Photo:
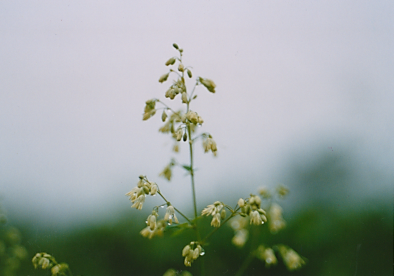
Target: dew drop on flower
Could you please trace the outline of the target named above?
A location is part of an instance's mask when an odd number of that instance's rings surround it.
[[[201,249],[200,256],[201,256],[205,255],[205,251],[202,247]]]

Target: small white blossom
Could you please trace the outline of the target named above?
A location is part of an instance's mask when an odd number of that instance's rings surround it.
[[[179,222],[176,216],[174,207],[171,205],[169,205],[166,210],[166,214],[165,215],[164,220],[168,221],[169,224],[172,224],[173,220],[175,223],[179,223]]]
[[[135,208],[139,210],[141,210],[143,206],[143,204],[145,201],[145,196],[146,198],[145,194],[141,194],[134,202],[134,204],[130,207]]]
[[[256,209],[255,211],[251,211],[250,216],[250,224],[259,225],[261,225],[263,222],[261,217],[258,211]]]

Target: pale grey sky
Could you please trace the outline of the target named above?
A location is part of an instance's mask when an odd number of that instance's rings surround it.
[[[179,169],[173,183],[168,184],[157,176],[172,155],[170,138],[156,132],[160,125],[159,116],[144,123],[141,119],[145,100],[155,97],[162,99],[169,83],[161,84],[156,80],[167,70],[163,63],[177,52],[170,46],[176,41],[184,50],[184,62],[193,67],[193,75],[212,78],[217,83],[217,93],[213,95],[202,89],[198,90],[199,97],[192,109],[198,112],[205,120],[202,130],[213,134],[219,148],[218,159],[198,152],[196,159],[198,195],[213,198],[223,192],[238,192],[245,197],[259,185],[273,185],[280,182],[289,155],[296,153],[307,159],[333,148],[335,153],[351,149],[360,160],[367,160],[387,173],[393,170],[393,138],[394,36],[394,1],[1,1],[0,9],[0,194],[7,208],[18,208],[27,218],[43,214],[48,218],[63,217],[69,220],[101,215],[120,203],[129,208],[125,193],[135,186],[139,174],[143,174],[162,184],[162,188],[177,204],[187,204],[190,194],[188,180]],[[179,160],[187,157],[181,154]]]

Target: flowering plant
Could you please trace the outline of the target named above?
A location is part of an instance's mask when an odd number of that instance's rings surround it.
[[[212,152],[215,157],[218,151],[217,145],[211,134],[206,132],[199,134],[197,126],[202,126],[204,122],[203,118],[195,111],[191,110],[191,104],[197,97],[196,88],[202,86],[211,93],[216,93],[216,85],[210,78],[196,77],[194,86],[190,92],[187,88],[185,79],[194,77],[190,66],[185,66],[183,62],[183,50],[176,44],[172,44],[179,55],[169,59],[164,65],[172,67],[158,79],[160,83],[166,82],[171,75],[176,77],[165,93],[165,98],[172,100],[180,99],[184,109],[176,111],[161,100],[155,98],[146,101],[142,120],[148,120],[161,110],[161,119],[164,124],[159,131],[170,135],[174,140],[173,151],[178,153],[180,142],[187,142],[189,149],[190,164],[186,165],[179,165],[173,158],[159,175],[170,181],[172,177],[172,167],[181,166],[190,176],[194,216],[190,218],[173,205],[163,194],[158,184],[150,180],[145,175],[140,175],[137,185],[127,195],[132,203],[132,207],[141,210],[147,197],[158,195],[164,200],[163,205],[155,206],[146,220],[146,227],[139,233],[144,237],[151,239],[156,236],[162,236],[168,227],[175,227],[182,231],[186,229],[193,229],[195,233],[195,240],[188,242],[180,252],[184,258],[184,265],[189,267],[201,256],[205,254],[204,248],[207,244],[208,239],[229,221],[234,231],[233,244],[238,247],[243,247],[248,239],[250,224],[260,227],[267,222],[271,233],[276,233],[286,225],[282,215],[282,209],[276,201],[275,196],[282,198],[289,192],[285,186],[279,186],[275,193],[270,193],[267,188],[260,188],[259,194],[252,194],[248,197],[241,197],[233,208],[221,201],[216,201],[203,209],[200,214],[197,207],[197,201],[195,189],[195,180],[194,151],[197,140],[201,139],[204,153]],[[282,244],[269,246],[262,244],[252,251],[241,266],[237,275],[242,275],[253,258],[261,259],[268,267],[277,263],[276,255],[281,256],[286,266],[290,270],[298,269],[305,264],[305,259],[301,257],[292,249]],[[203,237],[199,220],[202,216],[213,217],[210,224],[214,229]],[[166,207],[165,217],[160,218],[159,207]],[[175,270],[171,269],[166,272],[165,276],[177,275]],[[182,275],[190,275],[190,272],[184,271]],[[204,275],[203,264],[200,275]],[[184,220],[180,225],[179,219]]]

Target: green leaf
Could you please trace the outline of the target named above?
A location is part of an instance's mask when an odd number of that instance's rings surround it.
[[[191,171],[191,167],[186,165],[182,165],[182,167],[186,170],[190,172]]]

